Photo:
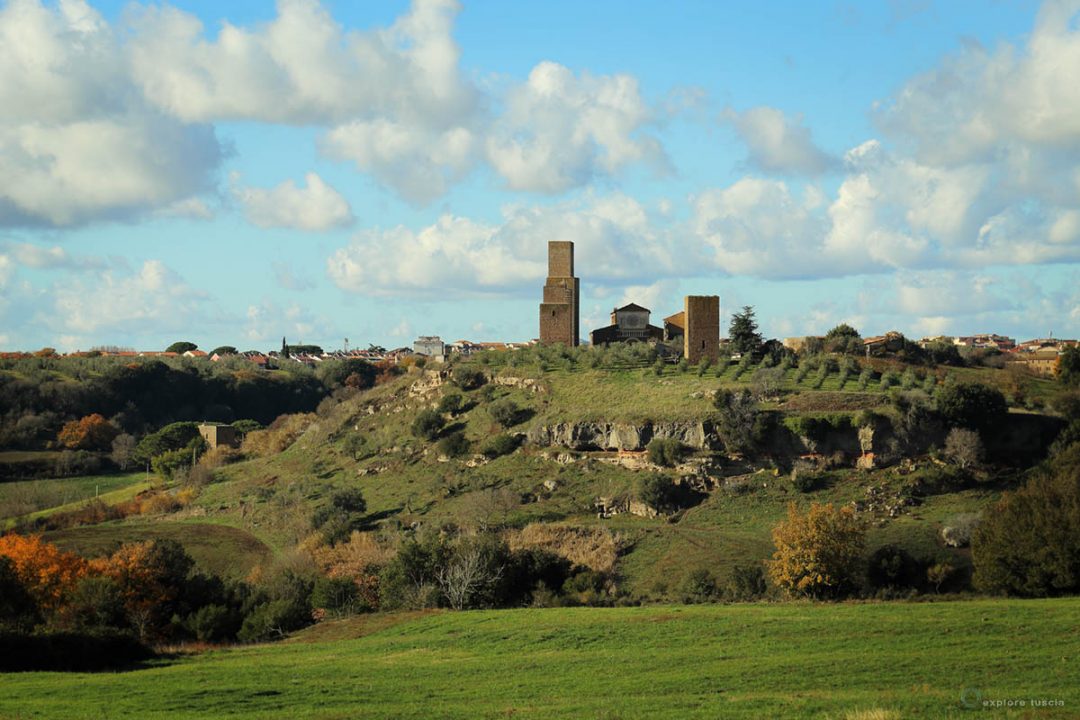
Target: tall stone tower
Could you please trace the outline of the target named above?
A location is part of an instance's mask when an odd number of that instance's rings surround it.
[[[579,342],[579,296],[580,290],[579,279],[574,276],[574,243],[569,241],[549,241],[548,246],[548,276],[543,289],[543,297],[540,306],[540,343],[545,344],[563,343],[568,346],[577,346]]]
[[[708,357],[713,363],[719,359],[719,343],[720,309],[718,296],[686,296],[684,300],[684,357],[688,363],[696,365],[703,358]]]

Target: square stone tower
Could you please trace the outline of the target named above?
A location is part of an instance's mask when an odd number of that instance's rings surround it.
[[[688,363],[697,365],[705,356],[715,363],[719,358],[719,341],[720,313],[719,296],[686,296],[684,300],[684,320],[685,324],[684,341],[684,357]]]
[[[579,298],[580,290],[579,279],[574,276],[574,243],[569,241],[549,241],[548,246],[548,276],[543,289],[542,303],[540,305],[540,343],[545,344],[563,343],[568,346],[577,346],[579,341]]]

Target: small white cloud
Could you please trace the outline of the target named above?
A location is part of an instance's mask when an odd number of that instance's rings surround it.
[[[753,167],[767,173],[802,175],[819,175],[837,166],[837,161],[819,148],[813,141],[810,130],[802,124],[801,117],[787,118],[781,110],[760,105],[740,113],[729,108],[720,116],[723,121],[731,124],[746,144],[750,152],[748,160]]]
[[[283,227],[314,231],[322,231],[349,226],[354,219],[349,205],[345,198],[316,174],[308,173],[305,177],[307,187],[297,187],[292,180],[288,180],[271,189],[245,187],[234,190],[236,196],[243,206],[248,220],[259,227]]]

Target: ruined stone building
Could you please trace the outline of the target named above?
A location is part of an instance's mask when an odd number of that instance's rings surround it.
[[[562,343],[568,346],[577,346],[579,342],[579,306],[580,286],[579,279],[574,276],[574,243],[569,241],[550,241],[548,245],[548,276],[543,289],[542,303],[540,305],[540,342],[544,344]]]
[[[590,341],[594,346],[616,342],[639,341],[663,341],[664,329],[649,324],[650,310],[632,303],[616,309],[611,312],[611,325],[594,330],[590,334]]]

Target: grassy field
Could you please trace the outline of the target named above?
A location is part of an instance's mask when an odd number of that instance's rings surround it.
[[[272,550],[252,534],[243,530],[218,524],[191,521],[178,522],[128,521],[73,528],[45,533],[42,538],[66,550],[76,552],[86,557],[100,556],[111,552],[118,543],[140,541],[158,538],[175,540],[181,543],[200,568],[226,577],[243,577],[254,567],[270,559]]]
[[[98,497],[104,502],[113,503],[128,499],[149,486],[143,472],[58,478],[0,483],[0,520],[30,514],[35,517],[76,507],[80,503]]]
[[[986,709],[982,703],[1047,701],[1064,706],[991,710],[988,717],[1080,717],[1080,665],[1075,638],[1080,625],[1080,599],[1040,601],[989,600],[912,604],[901,603],[822,605],[800,604],[487,611],[418,615],[328,623],[283,644],[218,650],[127,672],[87,674],[27,673],[4,676],[0,715],[7,720],[35,718],[395,718],[826,718],[874,719],[971,717]]]

